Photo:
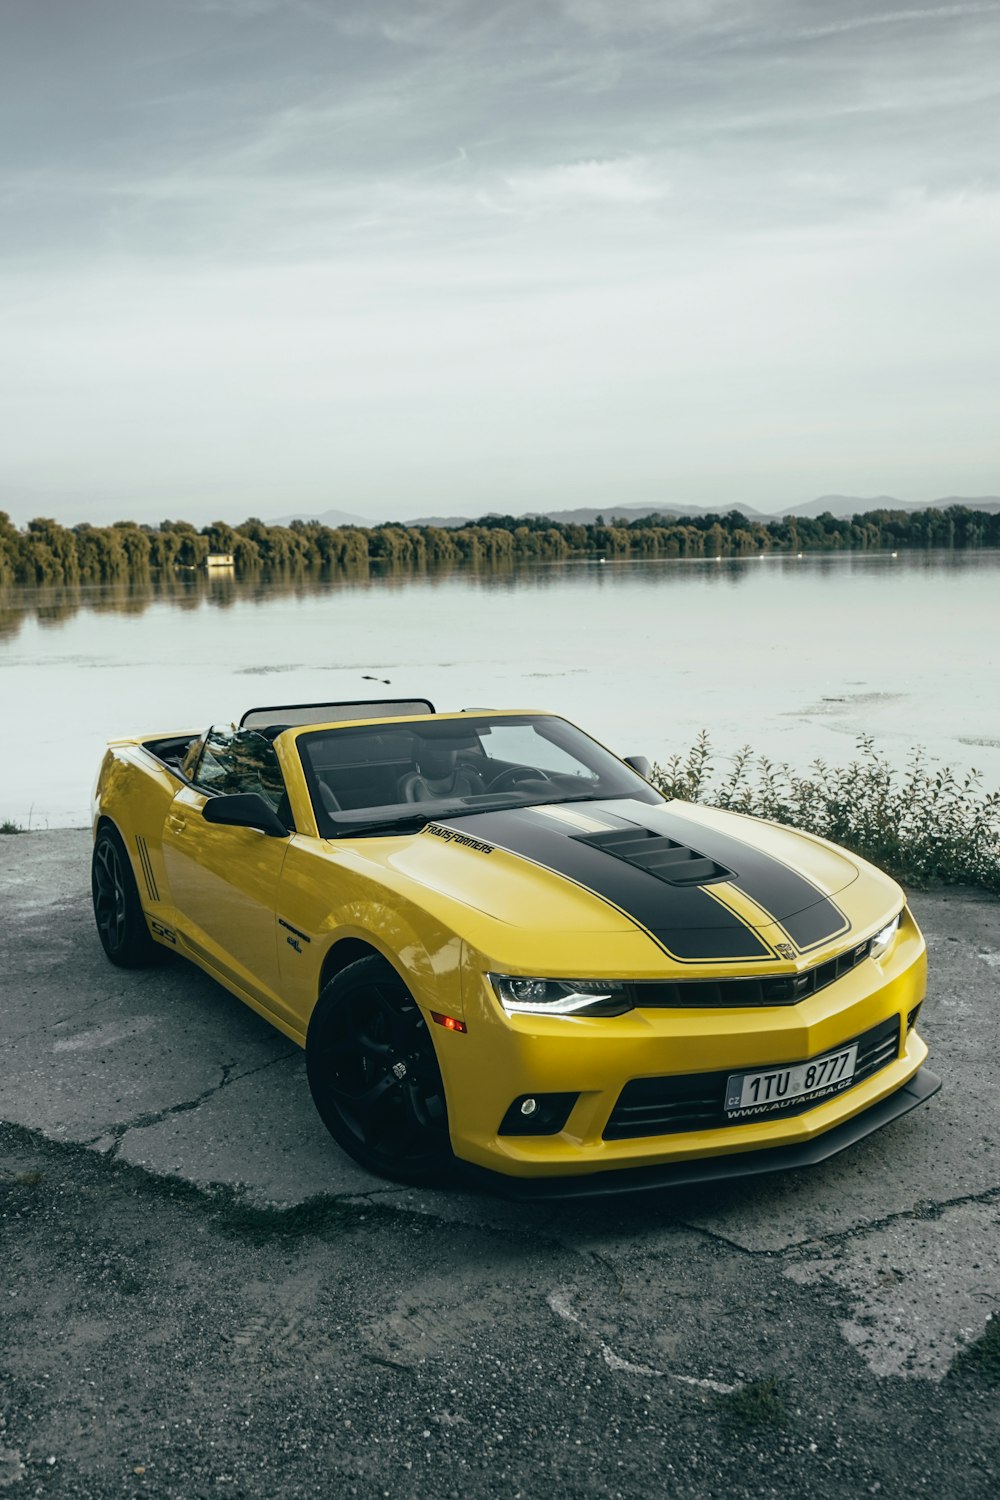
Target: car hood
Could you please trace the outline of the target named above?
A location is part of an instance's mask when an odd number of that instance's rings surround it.
[[[680,960],[734,962],[775,957],[775,935],[800,954],[824,947],[850,932],[851,922],[835,897],[859,879],[860,866],[825,842],[753,818],[678,802],[658,804],[615,799],[500,810],[434,820],[420,837],[432,836],[451,843],[458,858],[474,852],[504,851],[584,889],[641,927],[666,951]]]

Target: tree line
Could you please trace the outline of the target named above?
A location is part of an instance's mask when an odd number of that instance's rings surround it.
[[[271,526],[254,517],[236,526],[219,521],[199,529],[187,522],[166,520],[154,526],[124,520],[102,528],[84,523],[68,529],[52,519],[37,518],[21,530],[0,510],[0,583],[66,583],[138,580],[159,572],[204,567],[210,554],[230,553],[239,574],[274,568],[356,572],[387,564],[417,567],[450,563],[493,564],[574,557],[740,557],[759,553],[914,548],[979,548],[1000,546],[1000,515],[959,505],[914,511],[874,510],[845,519],[826,513],[815,518],[790,516],[769,522],[754,521],[736,509],[722,515],[673,518],[654,513],[634,521],[599,517],[592,524],[560,523],[545,517],[488,516],[455,528],[391,523],[368,527],[329,527],[310,520]]]

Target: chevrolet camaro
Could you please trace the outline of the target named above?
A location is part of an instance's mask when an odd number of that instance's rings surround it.
[[[417,1183],[482,1172],[514,1196],[577,1194],[706,1181],[819,1162],[927,1099],[939,1087],[915,1024],[926,986],[925,944],[897,883],[860,858],[818,838],[751,817],[666,799],[647,782],[642,758],[622,760],[561,717],[543,712],[475,710],[438,714],[426,700],[258,707],[236,725],[118,740],[107,747],[94,792],[92,887],[97,930],[108,960],[125,968],[147,964],[169,950],[197,964],[304,1049],[308,1083],[319,1114],[339,1145],[368,1170]]]

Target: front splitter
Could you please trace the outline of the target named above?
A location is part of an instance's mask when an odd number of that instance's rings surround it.
[[[931,1098],[941,1088],[941,1078],[923,1066],[906,1084],[874,1105],[816,1137],[797,1144],[642,1168],[626,1168],[570,1177],[516,1178],[464,1163],[457,1164],[462,1181],[515,1201],[560,1200],[629,1194],[740,1179],[817,1164],[841,1152]]]

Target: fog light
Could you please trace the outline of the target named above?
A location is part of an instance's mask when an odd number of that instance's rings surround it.
[[[556,1092],[529,1096],[525,1095],[516,1097],[507,1110],[497,1132],[501,1136],[540,1136],[553,1135],[562,1131],[579,1096],[578,1092]]]

